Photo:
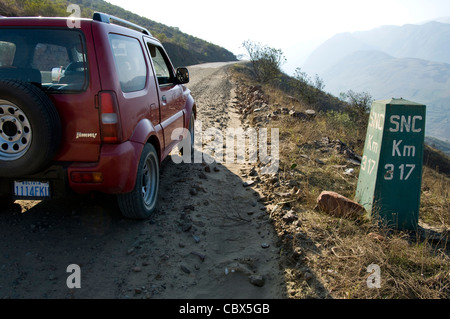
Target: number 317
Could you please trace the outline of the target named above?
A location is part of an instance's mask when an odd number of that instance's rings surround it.
[[[400,180],[403,181],[407,181],[410,177],[414,170],[416,166],[415,164],[403,164],[399,166],[400,174]],[[390,181],[388,180],[393,180],[395,175],[395,166],[392,164],[386,164],[385,166],[386,174],[384,175],[384,179]]]

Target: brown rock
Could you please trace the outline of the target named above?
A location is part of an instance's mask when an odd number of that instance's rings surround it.
[[[373,240],[384,241],[385,239],[385,237],[377,233],[369,233],[368,236],[370,238],[375,239]]]
[[[290,211],[284,215],[282,219],[283,219],[283,221],[287,223],[291,223],[295,221],[297,218],[297,217],[293,211]]]
[[[334,192],[325,191],[320,194],[317,200],[317,208],[322,211],[334,216],[339,217],[361,217],[365,214],[365,210],[363,206],[358,203],[343,196],[339,194]]]

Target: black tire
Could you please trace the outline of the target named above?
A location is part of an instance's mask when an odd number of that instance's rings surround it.
[[[132,192],[118,195],[118,202],[122,215],[127,218],[141,220],[148,219],[152,214],[156,208],[159,188],[159,157],[153,145],[147,144],[143,150],[138,168],[135,187]]]
[[[38,172],[46,167],[54,157],[60,145],[62,132],[60,119],[57,111],[49,97],[35,85],[15,80],[0,80],[0,177],[14,177],[30,175]]]
[[[194,156],[195,138],[195,117],[194,113],[192,113],[188,128],[190,135],[190,140],[191,138],[190,145],[191,163],[193,162]],[[181,148],[180,153],[183,157],[184,153],[184,148],[185,147]]]

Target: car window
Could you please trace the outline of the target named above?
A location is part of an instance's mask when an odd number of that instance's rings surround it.
[[[142,90],[145,88],[147,76],[147,67],[142,49],[140,43],[137,39],[115,34],[110,34],[110,42],[121,87],[123,92],[133,92]]]
[[[165,85],[174,83],[174,78],[172,68],[168,62],[167,58],[163,50],[159,47],[148,43],[149,50],[154,67],[156,75],[159,85]]]
[[[0,67],[11,67],[13,62],[16,50],[16,46],[15,44],[10,42],[0,41]]]
[[[54,93],[61,93],[86,90],[89,81],[87,55],[85,49],[84,38],[81,32],[65,29],[48,29],[9,28],[0,30],[0,79],[14,79],[32,83],[40,86],[44,91]]]
[[[70,65],[71,61],[66,47],[57,45],[42,43],[38,43],[35,48],[34,51],[32,63],[32,67],[35,68],[45,70],[50,70],[56,66],[60,66],[64,67]]]

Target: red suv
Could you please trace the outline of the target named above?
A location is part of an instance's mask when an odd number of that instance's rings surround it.
[[[144,28],[104,13],[95,13],[93,19],[79,19],[76,24],[66,18],[0,18],[0,197],[4,201],[20,199],[47,199],[65,196],[70,189],[79,194],[94,192],[117,194],[119,206],[125,218],[146,219],[154,210],[157,202],[159,183],[159,167],[162,161],[182,139],[188,137],[188,130],[192,133],[196,112],[195,102],[185,84],[189,82],[189,74],[186,68],[175,69],[162,45]],[[184,133],[173,141],[172,133],[176,128],[185,128]]]

